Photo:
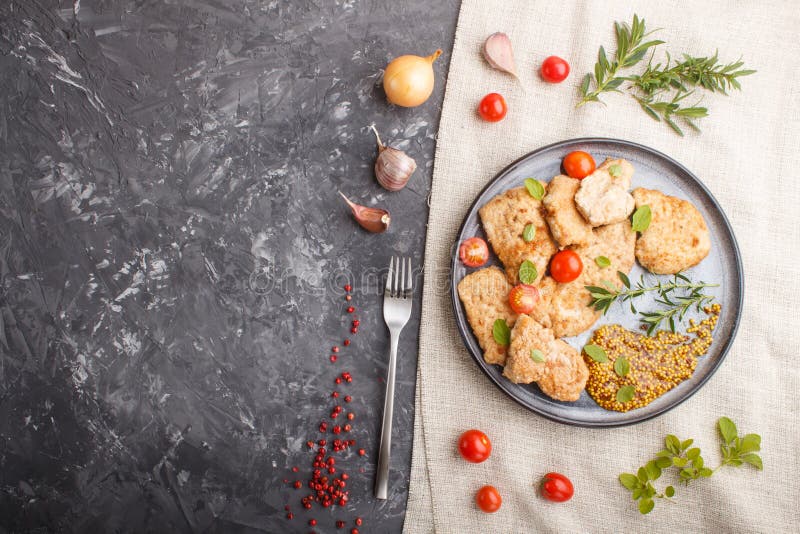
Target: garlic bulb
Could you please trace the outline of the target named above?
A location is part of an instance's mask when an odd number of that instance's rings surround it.
[[[398,191],[404,187],[415,170],[417,166],[415,160],[408,156],[401,150],[386,146],[382,143],[374,124],[371,127],[376,137],[379,153],[375,163],[375,174],[378,182],[386,189],[390,191]]]
[[[348,199],[343,193],[338,192],[350,207],[354,217],[360,226],[372,233],[381,233],[387,230],[390,224],[391,220],[389,212],[382,209],[363,206],[356,204]]]

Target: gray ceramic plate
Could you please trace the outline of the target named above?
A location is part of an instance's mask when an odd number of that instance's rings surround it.
[[[739,323],[743,296],[743,274],[740,253],[731,227],[719,204],[700,180],[678,162],[653,149],[627,141],[599,138],[586,138],[560,142],[534,151],[510,165],[489,182],[470,208],[459,232],[452,260],[451,294],[458,328],[467,347],[478,366],[501,389],[523,406],[550,419],[569,424],[591,427],[611,427],[637,423],[659,415],[680,404],[703,386],[721,364],[733,341]],[[712,249],[707,259],[686,273],[692,278],[720,285],[709,290],[722,306],[721,316],[714,333],[714,341],[707,355],[701,358],[692,377],[645,407],[623,413],[603,410],[584,391],[578,402],[568,403],[554,401],[542,393],[536,385],[516,385],[504,378],[500,367],[485,363],[478,343],[471,331],[456,291],[456,285],[469,271],[457,258],[458,243],[471,236],[484,236],[477,210],[496,195],[510,188],[521,186],[526,177],[536,177],[547,181],[560,172],[562,157],[573,150],[590,152],[599,163],[609,156],[626,158],[636,167],[632,186],[650,188],[691,201],[702,213],[710,229]],[[617,323],[634,330],[638,329],[640,322],[627,308],[615,303],[608,314],[602,317],[595,326],[582,335],[565,339],[574,347],[580,349],[597,326],[607,323]],[[639,311],[656,307],[652,300],[636,300]],[[635,282],[645,272],[637,263],[629,276]],[[499,263],[493,256],[489,263]]]

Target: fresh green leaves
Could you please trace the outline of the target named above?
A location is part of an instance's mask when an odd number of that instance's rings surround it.
[[[602,347],[592,344],[590,344],[583,347],[583,351],[595,361],[599,363],[605,363],[609,361],[606,351]]]
[[[510,343],[510,329],[505,319],[496,319],[493,325],[492,333],[495,341],[502,346],[508,346]]]
[[[543,363],[545,360],[544,354],[538,349],[532,349],[531,352],[531,359],[539,363]]]
[[[639,513],[646,514],[653,510],[656,499],[671,499],[675,494],[675,488],[669,484],[660,494],[652,483],[661,477],[665,470],[674,469],[681,483],[687,485],[693,480],[711,477],[716,470],[724,466],[738,467],[747,463],[759,469],[763,468],[760,457],[753,452],[760,450],[760,437],[756,434],[748,434],[740,438],[735,425],[728,417],[722,417],[718,422],[718,429],[723,441],[721,445],[723,461],[716,469],[706,467],[699,447],[692,447],[694,440],[690,439],[682,441],[673,435],[667,435],[664,440],[665,448],[658,452],[654,458],[638,469],[637,474],[621,473],[618,478],[622,486],[631,492],[632,499],[638,502]]]
[[[718,427],[720,434],[723,439],[725,443],[729,443],[733,441],[736,437],[738,432],[736,427],[734,423],[730,419],[726,417],[721,417],[718,422]]]
[[[655,283],[648,285],[643,275],[634,288],[626,274],[619,271],[618,276],[625,287],[617,291],[610,283],[606,287],[596,286],[585,286],[592,298],[590,305],[596,310],[606,313],[614,302],[629,303],[631,312],[635,314],[639,313],[634,305],[633,300],[647,293],[656,292],[658,296],[654,301],[663,307],[655,311],[640,313],[642,323],[647,327],[647,332],[650,336],[664,321],[668,324],[672,333],[676,331],[676,321],[683,321],[687,313],[692,309],[699,311],[714,300],[713,296],[704,293],[705,288],[718,286],[718,284],[709,284],[702,282],[694,283],[685,274],[677,273],[670,282],[663,282],[657,279]]]
[[[522,234],[523,240],[527,243],[532,242],[536,234],[536,229],[535,225],[529,223],[525,226]]]
[[[614,365],[614,370],[618,376],[623,377],[627,375],[630,371],[630,364],[627,358],[620,356],[615,360]]]
[[[611,263],[610,259],[605,256],[599,256],[595,258],[595,262],[600,268],[604,268],[608,267],[612,264]]]
[[[632,219],[632,229],[636,232],[643,232],[648,229],[652,219],[652,213],[649,205],[642,205],[634,211]]]
[[[634,386],[630,385],[626,385],[621,387],[617,390],[616,397],[617,402],[622,403],[628,402],[633,399],[635,394],[635,390]]]
[[[524,260],[520,266],[518,275],[520,283],[529,285],[534,283],[538,275],[538,272],[535,265],[529,260]]]
[[[537,180],[533,178],[527,178],[524,180],[524,184],[527,190],[532,197],[538,200],[542,200],[545,194],[545,190],[543,185]]]
[[[598,51],[598,58],[594,70],[594,74],[587,74],[580,87],[581,101],[577,104],[577,108],[589,102],[600,102],[599,95],[611,91],[620,92],[619,88],[628,78],[621,76],[617,76],[620,70],[633,66],[643,59],[649,49],[664,42],[659,40],[644,41],[648,34],[645,29],[645,21],[634,14],[631,25],[624,23],[615,22],[615,31],[617,43],[617,48],[613,60],[609,60],[603,46]],[[590,91],[591,82],[594,82],[594,89]]]
[[[755,453],[760,451],[761,437],[756,434],[748,434],[739,438],[737,429],[734,423],[728,417],[722,417],[718,422],[718,429],[723,441],[720,446],[723,459],[722,465],[729,465],[737,467],[747,463],[762,471],[763,465],[761,457]]]
[[[659,40],[646,41],[645,22],[635,14],[631,25],[615,22],[617,49],[613,61],[609,60],[604,48],[600,46],[594,72],[586,75],[579,88],[581,99],[577,105],[579,107],[589,102],[600,102],[599,95],[608,92],[619,92],[623,83],[630,82],[625,90],[638,102],[643,111],[656,121],[663,122],[679,135],[684,135],[678,121],[699,132],[694,120],[708,116],[708,109],[695,103],[686,106],[684,100],[698,90],[727,94],[730,89],[741,89],[739,78],[753,74],[756,70],[746,69],[742,60],[727,64],[721,63],[716,55],[697,58],[684,53],[682,61],[672,60],[668,52],[664,63],[653,63],[654,50],[646,68],[641,74],[622,76],[620,72],[639,63],[650,49],[664,43]],[[593,81],[594,89],[589,91]]]

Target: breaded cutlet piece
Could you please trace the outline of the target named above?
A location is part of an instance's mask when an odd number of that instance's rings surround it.
[[[568,283],[558,283],[549,275],[545,276],[539,285],[540,301],[530,315],[544,326],[552,329],[556,337],[567,337],[580,334],[592,326],[601,314],[590,306],[591,296],[585,286],[604,285],[605,281],[621,287],[617,271],[629,273],[634,264],[635,234],[628,220],[594,229],[592,244],[572,248],[580,257],[583,264],[583,270],[577,279]],[[594,259],[600,256],[606,256],[612,262],[608,268],[600,268]]]
[[[595,227],[611,224],[627,219],[634,209],[634,199],[626,189],[616,183],[607,170],[603,169],[597,169],[591,174],[581,180],[580,186],[574,198],[578,210],[591,225]]]
[[[709,254],[711,246],[709,229],[701,213],[690,201],[667,195],[659,191],[640,188],[633,191],[637,208],[643,205],[649,205],[652,215],[649,227],[641,234],[636,243],[635,256],[643,267],[656,274],[675,274],[698,264]]]
[[[630,189],[634,172],[634,168],[632,164],[626,160],[621,158],[608,158],[597,168],[609,171],[612,178],[612,182],[620,186],[627,191]],[[614,165],[618,165],[617,169],[612,173],[610,169]]]
[[[575,194],[580,186],[580,180],[559,174],[551,180],[547,187],[547,193],[542,202],[545,214],[545,218],[554,239],[561,249],[569,245],[583,245],[592,241],[592,227],[578,211],[574,200]]]
[[[577,401],[585,387],[589,374],[588,367],[578,351],[562,340],[555,338],[552,330],[544,327],[528,315],[520,315],[511,334],[511,344],[504,374],[511,382],[525,384],[536,382],[545,394],[557,400],[570,402]],[[533,349],[541,351],[544,361],[538,363],[531,356]]]
[[[509,283],[501,269],[495,266],[491,266],[471,273],[464,277],[457,285],[459,297],[464,307],[469,324],[483,351],[485,361],[490,364],[505,364],[508,347],[499,345],[493,337],[493,326],[496,319],[505,319],[509,327],[513,327],[517,317],[509,305],[508,296],[512,287]]]
[[[525,260],[529,260],[537,267],[538,275],[534,284],[541,279],[553,254],[558,250],[542,214],[541,202],[530,195],[525,187],[518,187],[507,191],[494,197],[479,210],[482,223],[492,248],[505,268],[508,279],[512,284],[517,284],[519,267]],[[523,238],[523,232],[527,224],[533,224],[535,228],[535,236],[531,242],[526,243]]]

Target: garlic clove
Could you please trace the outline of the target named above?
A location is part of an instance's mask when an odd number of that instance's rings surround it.
[[[374,125],[371,127],[376,137],[379,153],[375,163],[375,173],[377,181],[386,189],[390,191],[397,191],[403,188],[407,183],[417,166],[415,160],[407,155],[401,150],[389,147],[383,144]]]
[[[482,50],[483,56],[492,68],[511,74],[518,79],[510,38],[505,33],[497,32],[488,37],[484,43]]]
[[[363,206],[356,204],[347,198],[343,193],[339,193],[351,209],[354,217],[360,226],[372,233],[381,233],[387,230],[390,224],[391,220],[389,212],[382,209]]]

